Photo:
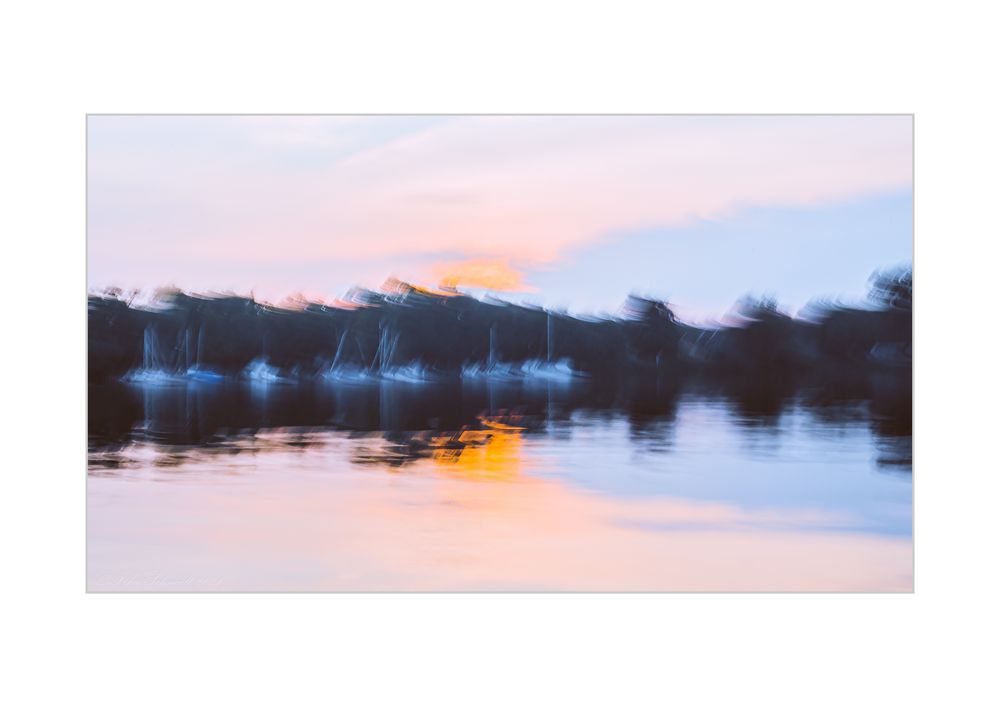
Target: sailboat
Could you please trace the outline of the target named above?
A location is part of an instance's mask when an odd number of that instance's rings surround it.
[[[486,363],[476,362],[465,365],[462,370],[462,379],[485,379],[493,381],[517,381],[523,379],[524,374],[520,366],[516,364],[500,362],[497,354],[496,337],[497,324],[493,324],[490,328],[490,335],[488,359]]]
[[[192,352],[192,332],[188,326],[178,332],[175,346],[164,349],[161,343],[161,336],[152,324],[143,329],[142,366],[131,371],[123,378],[127,381],[148,384],[173,384],[189,382],[200,382],[213,383],[225,380],[225,375],[201,365],[204,348],[204,326],[200,327],[197,339],[196,352]]]
[[[242,370],[241,377],[256,384],[289,383],[294,383],[295,379],[290,376],[283,375],[280,369],[268,363],[266,357],[262,356],[256,358]]]
[[[205,326],[203,323],[198,329],[198,353],[193,366],[188,367],[187,372],[187,376],[189,380],[198,381],[205,383],[216,383],[226,378],[222,374],[205,367],[201,363],[204,358],[205,350]]]
[[[439,376],[419,363],[397,364],[394,361],[401,333],[392,330],[391,326],[379,321],[378,345],[370,362],[366,366],[346,362],[349,332],[345,331],[341,336],[333,362],[323,375],[328,380],[339,382],[358,383],[373,382],[382,380],[412,383],[422,383],[438,380]],[[354,341],[363,360],[367,358],[356,335]]]
[[[199,328],[196,358],[194,364],[188,367],[186,371],[186,379],[196,382],[220,382],[225,379],[224,375],[216,371],[210,369],[202,365],[204,350],[204,323]]]
[[[370,382],[373,378],[368,368],[352,363],[345,362],[348,337],[350,333],[346,328],[340,338],[334,359],[329,368],[322,375],[329,380],[353,383]],[[363,354],[356,336],[352,340],[357,346],[359,354]]]
[[[399,342],[400,332],[394,332],[380,321],[379,325],[380,335],[379,345],[370,368],[380,379],[385,380],[409,383],[424,383],[438,380],[440,376],[431,371],[426,367],[415,361],[406,364],[398,365],[393,363],[394,356]]]
[[[176,361],[167,362],[167,358],[176,358],[176,356],[171,357],[165,352],[161,350],[160,337],[152,325],[147,325],[143,333],[142,356],[142,366],[132,370],[123,377],[126,381],[153,385],[174,383],[183,381],[183,374],[176,371]]]
[[[555,345],[553,317],[551,312],[547,312],[546,333],[546,360],[534,359],[525,362],[521,367],[521,371],[526,378],[539,381],[556,382],[568,382],[586,375],[573,369],[568,358],[555,359]]]
[[[297,371],[293,369],[291,375],[284,374],[281,369],[269,363],[268,342],[267,332],[265,331],[263,336],[262,349],[262,355],[255,358],[241,371],[241,377],[255,385],[287,384],[296,383],[295,375]]]

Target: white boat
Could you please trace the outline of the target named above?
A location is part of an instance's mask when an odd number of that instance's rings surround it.
[[[495,325],[490,328],[490,351],[488,361],[484,363],[474,362],[463,367],[462,376],[464,380],[480,380],[510,382],[570,382],[587,376],[572,367],[570,359],[564,358],[556,360],[554,356],[554,330],[551,312],[549,313],[546,328],[546,359],[537,358],[521,362],[502,362],[497,359]]]
[[[199,331],[196,356],[192,354],[191,329],[185,328],[179,335],[183,342],[165,351],[160,343],[160,337],[151,325],[144,330],[143,341],[142,366],[129,372],[123,379],[127,381],[149,385],[173,385],[194,382],[218,382],[225,379],[225,375],[199,365],[203,346],[203,326]]]
[[[222,382],[226,379],[225,375],[216,371],[202,367],[196,365],[188,369],[185,374],[186,379],[193,382],[212,383]]]
[[[275,384],[287,384],[297,382],[294,376],[283,375],[278,368],[268,363],[264,357],[258,357],[245,367],[241,374],[241,378],[256,384],[262,384],[266,385]]]
[[[442,380],[443,376],[439,373],[417,363],[412,363],[405,365],[388,367],[379,373],[379,378],[383,380],[408,383],[428,383]]]
[[[546,360],[534,359],[526,361],[522,364],[521,369],[526,380],[539,382],[554,383],[567,383],[587,377],[585,373],[575,370],[572,366],[569,358],[555,359],[555,344],[553,318],[550,311],[547,315],[546,338]]]
[[[586,374],[576,370],[572,366],[569,359],[565,358],[557,361],[530,360],[523,363],[521,368],[523,377],[527,380],[531,380],[543,382],[569,382],[585,378]]]
[[[474,362],[463,366],[462,375],[463,380],[482,380],[515,382],[524,379],[524,373],[520,364],[499,361],[496,349],[495,323],[490,329],[490,340],[488,360],[484,363]]]
[[[187,378],[185,373],[177,373],[160,369],[140,368],[129,371],[122,379],[123,381],[148,385],[175,385],[187,382]]]
[[[341,362],[348,333],[346,331],[342,334],[334,360],[330,367],[323,375],[326,379],[337,382],[362,383],[388,381],[419,384],[442,380],[443,376],[438,372],[417,362],[412,361],[404,364],[393,363],[400,335],[379,322],[379,343],[371,363],[366,367]]]
[[[364,383],[378,380],[377,376],[373,376],[367,369],[353,364],[345,364],[343,365],[333,366],[322,374],[324,378],[331,381],[354,383]]]

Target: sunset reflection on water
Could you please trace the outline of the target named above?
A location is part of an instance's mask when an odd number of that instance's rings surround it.
[[[486,429],[480,430],[464,430],[455,438],[445,436],[436,438],[436,448],[432,457],[441,472],[473,480],[509,481],[517,478],[522,468],[521,428],[497,420],[481,419]]]
[[[538,420],[507,408],[486,409],[456,430],[354,431],[307,427],[278,427],[209,438],[196,444],[138,437],[116,446],[92,449],[88,490],[88,586],[91,591],[404,591],[553,590],[586,591],[908,591],[912,589],[911,480],[898,463],[885,468],[877,461],[885,445],[862,415],[822,419],[800,406],[787,409],[769,425],[749,425],[726,403],[682,398],[668,417],[631,418],[618,413],[584,410]]]

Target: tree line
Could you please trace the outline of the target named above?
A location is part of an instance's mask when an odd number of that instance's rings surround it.
[[[176,291],[163,295],[155,307],[138,307],[115,291],[88,296],[88,378],[93,382],[115,379],[141,367],[181,372],[194,368],[235,376],[258,360],[287,374],[303,377],[318,375],[336,366],[368,370],[380,365],[418,365],[445,375],[458,373],[472,363],[562,360],[580,373],[597,378],[643,375],[694,375],[718,379],[747,377],[858,376],[887,372],[908,387],[912,352],[912,270],[900,269],[874,273],[868,304],[819,304],[792,318],[768,298],[745,299],[736,309],[734,320],[719,326],[695,326],[678,320],[667,303],[632,296],[620,316],[600,319],[576,317],[539,308],[478,299],[458,293],[433,292],[398,282],[380,291],[358,291],[348,307],[305,302],[296,307],[277,307],[238,296],[202,296]]]

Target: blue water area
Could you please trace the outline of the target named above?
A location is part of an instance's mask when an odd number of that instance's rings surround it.
[[[327,380],[285,385],[267,377],[252,381],[139,381],[90,387],[88,554],[95,590],[165,589],[163,577],[209,577],[212,589],[338,590],[343,589],[907,590],[912,584],[912,443],[908,402],[866,396],[832,400],[809,388],[719,390],[646,381],[600,384],[592,381],[506,382],[487,377],[440,383],[381,380]]]

